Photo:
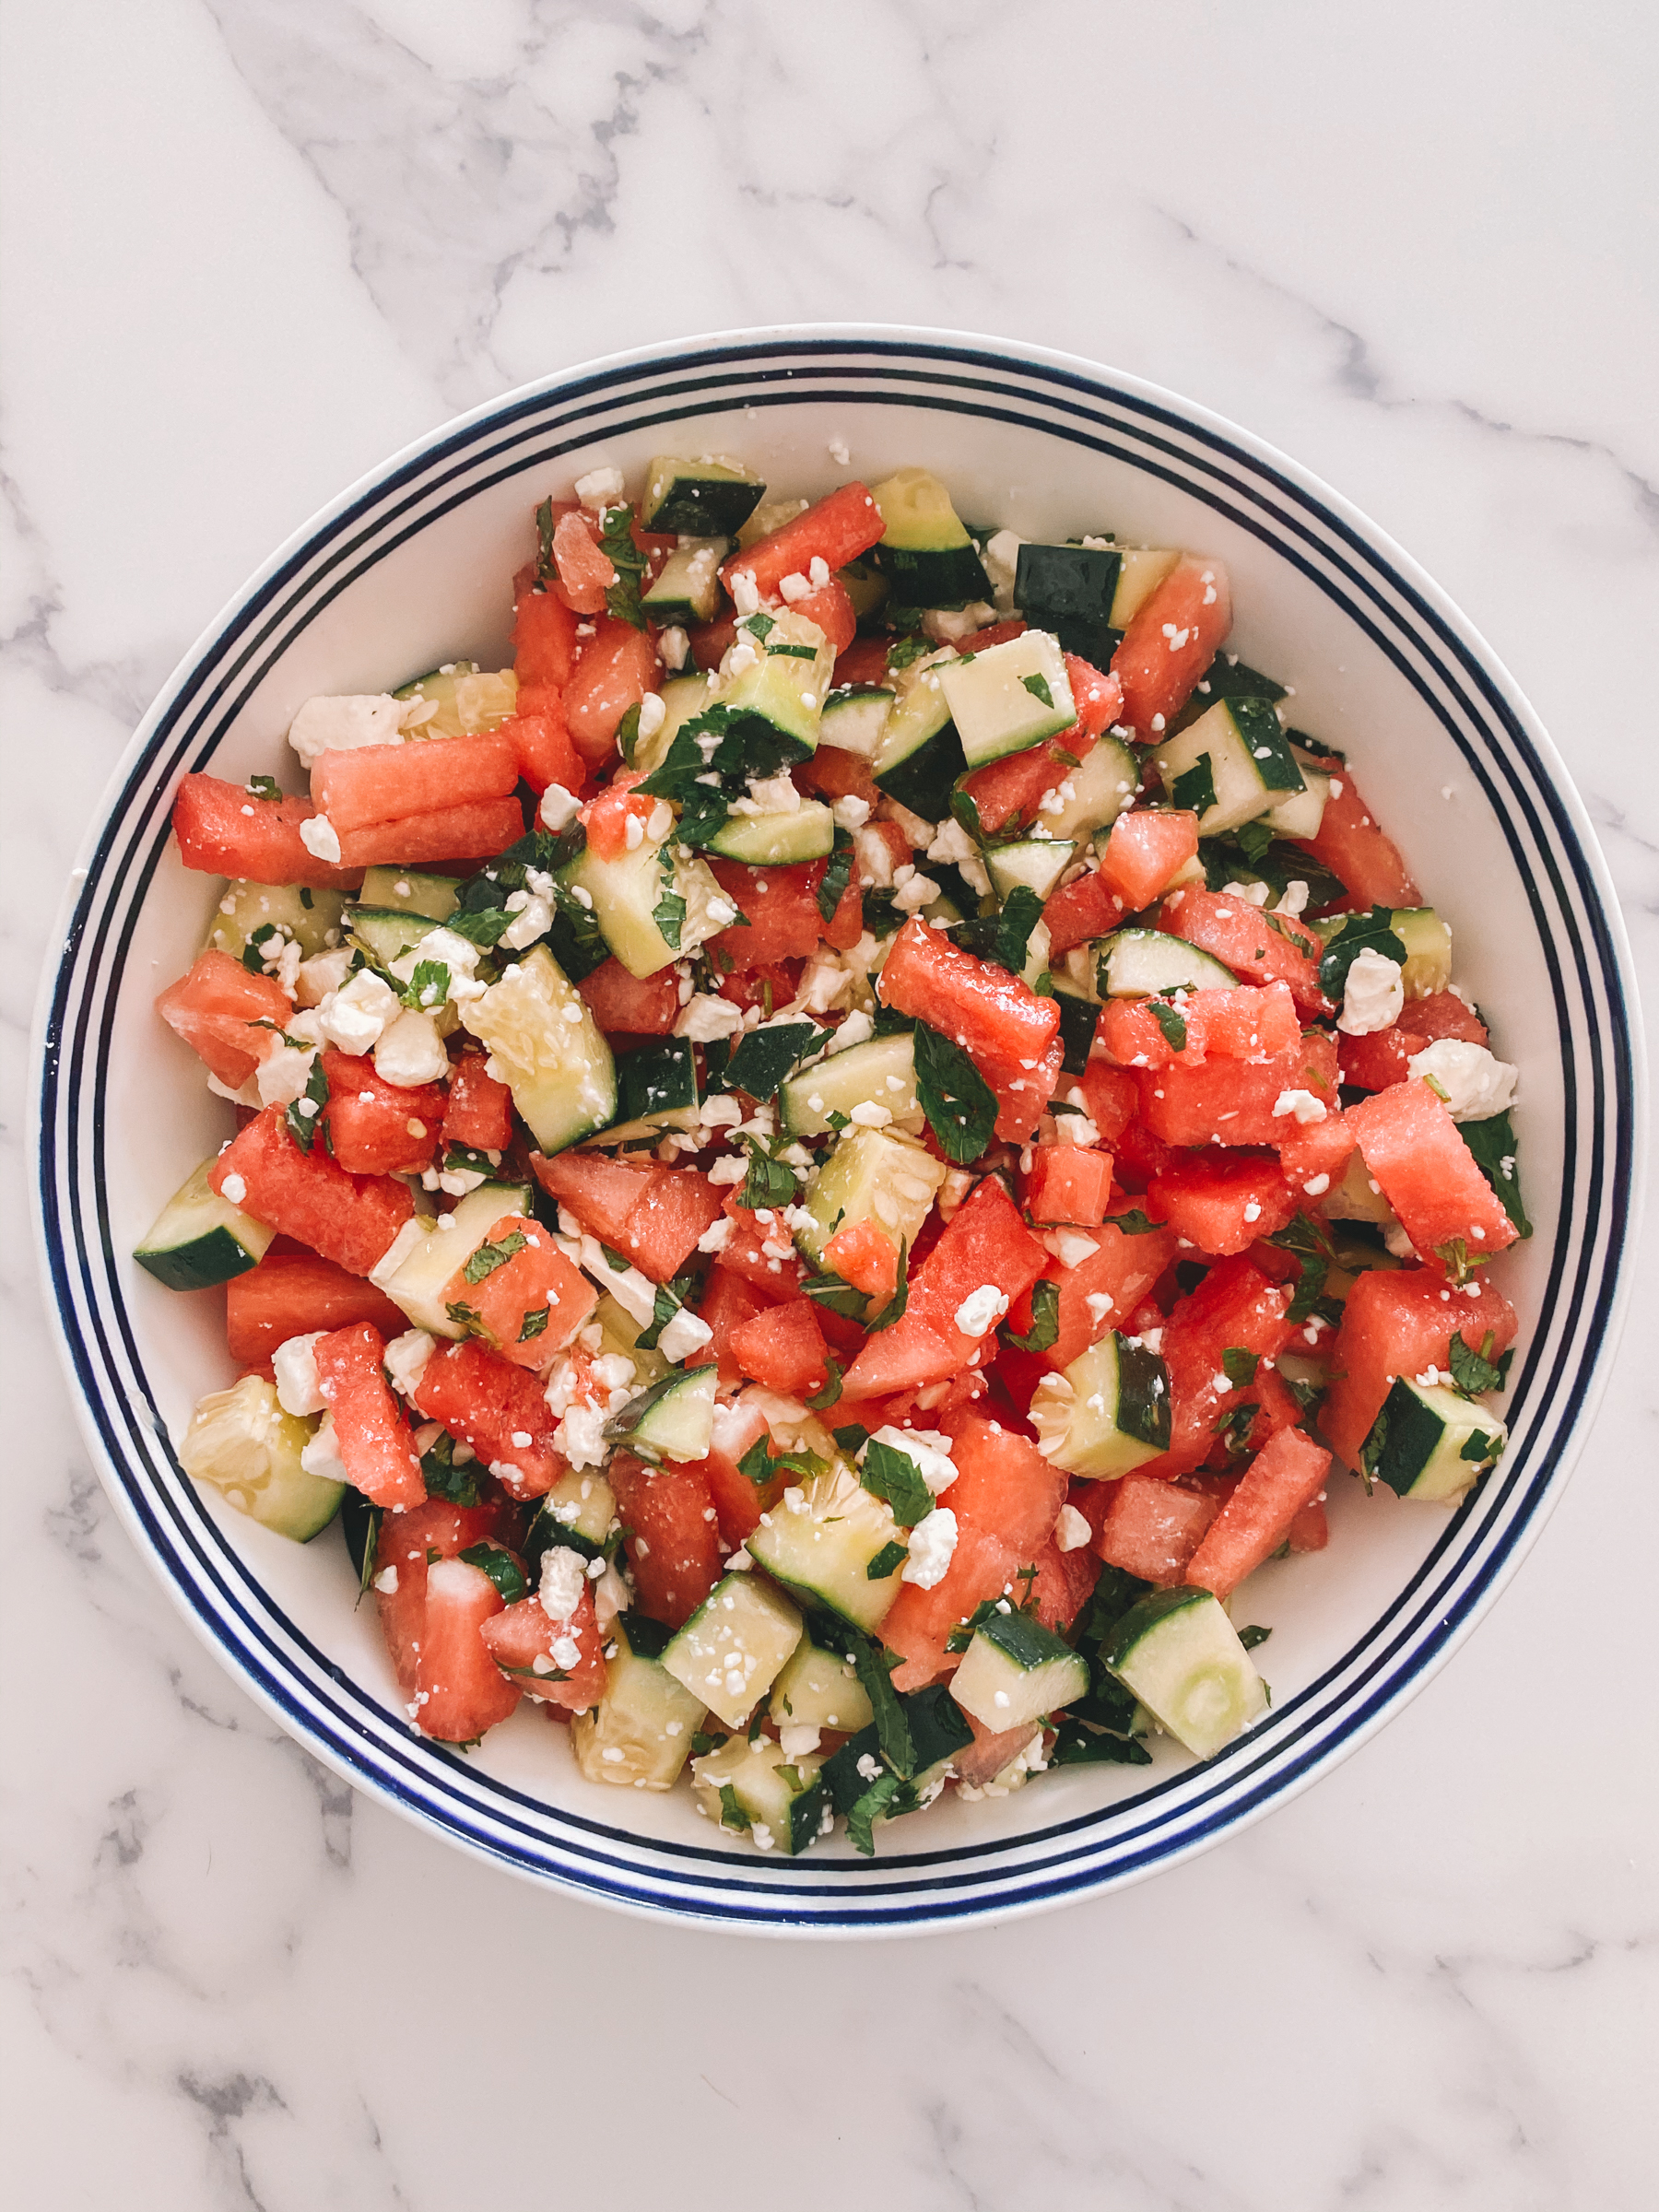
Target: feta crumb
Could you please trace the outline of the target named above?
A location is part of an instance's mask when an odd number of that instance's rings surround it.
[[[387,1594],[395,1594],[398,1588],[398,1570],[394,1563],[389,1565],[373,1578],[372,1585],[377,1592]]]
[[[674,1034],[700,1043],[730,1035],[742,1026],[742,1010],[733,1002],[712,994],[695,993],[677,1016]]]
[[[1068,1503],[1062,1506],[1056,1524],[1054,1534],[1056,1547],[1064,1553],[1082,1547],[1089,1542],[1092,1533],[1089,1523],[1078,1511]]]
[[[219,1194],[233,1206],[241,1206],[246,1199],[246,1187],[244,1178],[233,1172],[223,1177]]]
[[[1007,1312],[1010,1302],[1008,1296],[994,1284],[982,1284],[957,1307],[954,1318],[956,1326],[964,1335],[982,1336]]]
[[[682,1307],[671,1318],[662,1330],[658,1342],[658,1347],[663,1357],[672,1364],[681,1364],[690,1353],[699,1350],[712,1340],[712,1329],[694,1313]]]
[[[543,1611],[554,1622],[567,1623],[577,1610],[587,1582],[585,1558],[567,1545],[554,1544],[543,1553],[538,1596]]]
[[[1369,947],[1358,954],[1347,973],[1342,1009],[1335,1025],[1345,1035],[1360,1036],[1381,1032],[1395,1025],[1405,1003],[1402,965]]]
[[[309,1417],[326,1411],[326,1402],[321,1392],[314,1356],[315,1347],[325,1332],[318,1331],[290,1338],[276,1348],[272,1361],[278,1401],[285,1412],[295,1417]]]
[[[1316,1124],[1326,1118],[1328,1109],[1316,1095],[1306,1089],[1287,1089],[1280,1092],[1273,1109],[1274,1118],[1293,1117],[1300,1126]]]
[[[942,1581],[954,1555],[958,1538],[958,1524],[955,1513],[949,1507],[937,1506],[912,1529],[908,1544],[908,1557],[901,1572],[901,1581],[924,1590],[934,1588]]]
[[[391,1340],[385,1347],[382,1361],[394,1389],[406,1397],[411,1396],[435,1347],[435,1338],[424,1330],[414,1328],[406,1331]]]
[[[400,742],[406,704],[386,694],[313,697],[301,706],[289,726],[288,742],[308,771],[325,752],[352,750],[366,746]]]
[[[374,1048],[375,1071],[386,1082],[400,1088],[412,1088],[439,1081],[449,1074],[448,1056],[432,1014],[410,1007],[400,1012],[383,1030]]]
[[[623,497],[625,481],[620,470],[613,466],[605,466],[592,471],[576,480],[574,488],[576,496],[583,506],[603,512],[606,506],[619,502]]]
[[[361,1055],[371,1049],[400,1012],[398,997],[382,978],[368,970],[361,970],[316,1008],[315,1024],[320,1039],[352,1055]]]
[[[337,834],[325,814],[317,814],[300,823],[300,833],[302,843],[316,857],[330,865],[338,865],[341,860],[341,849]]]
[[[849,1117],[850,1122],[856,1126],[873,1128],[883,1128],[894,1119],[890,1110],[876,1101],[862,1101],[852,1108]]]
[[[1509,1110],[1513,1103],[1519,1071],[1516,1066],[1500,1061],[1485,1046],[1444,1037],[1431,1041],[1424,1050],[1411,1056],[1407,1064],[1411,1077],[1433,1080],[1455,1122],[1482,1120]]]

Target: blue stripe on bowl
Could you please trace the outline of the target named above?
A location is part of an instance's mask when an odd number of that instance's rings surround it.
[[[192,1624],[269,1711],[344,1776],[483,1857],[627,1908],[772,1931],[903,1930],[1016,1912],[1135,1880],[1209,1844],[1305,1784],[1382,1720],[1446,1655],[1518,1557],[1559,1486],[1594,1380],[1595,1353],[1613,1318],[1636,1175],[1635,1053],[1617,932],[1581,819],[1535,737],[1532,720],[1470,633],[1322,488],[1227,428],[1158,394],[1055,359],[1020,356],[988,346],[847,333],[710,343],[674,356],[626,359],[528,389],[439,433],[347,495],[251,585],[172,682],[137,737],[96,845],[50,997],[41,1058],[39,1207],[47,1261],[72,1374],[112,1495]],[[895,1829],[876,1863],[820,1856],[776,1863],[690,1843],[646,1841],[594,1815],[558,1811],[418,1739],[368,1691],[343,1677],[259,1589],[182,1475],[160,1428],[120,1292],[108,1218],[99,1105],[129,929],[164,850],[171,791],[181,771],[207,765],[238,712],[304,623],[390,548],[494,483],[540,469],[601,436],[727,410],[818,401],[933,408],[1032,428],[1159,477],[1273,546],[1360,627],[1430,705],[1501,819],[1548,966],[1565,1088],[1567,1177],[1548,1289],[1511,1392],[1513,1446],[1497,1474],[1454,1515],[1405,1590],[1328,1670],[1208,1767],[1167,1775],[1099,1809],[1022,1836],[946,1850],[902,1849]]]

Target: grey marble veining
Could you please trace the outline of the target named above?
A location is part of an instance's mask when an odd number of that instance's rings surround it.
[[[1659,182],[1652,152],[1659,23],[1637,5],[1330,10],[1303,0],[1130,10],[1114,0],[761,6],[758,0],[14,0],[7,29],[4,251],[8,339],[0,432],[0,690],[10,781],[0,898],[7,1180],[0,1285],[15,1434],[4,1630],[10,1700],[1,1946],[7,2168],[28,2206],[443,2212],[543,2194],[836,2208],[877,2193],[917,2212],[1632,2212],[1652,2203],[1658,1900],[1650,1566],[1659,1552],[1657,1300],[1645,1282],[1577,1478],[1513,1587],[1453,1664],[1383,1735],[1265,1825],[1147,1886],[1060,1915],[915,1943],[791,1949],[645,1924],[537,1894],[426,1839],[327,1776],[222,1677],[149,1579],[93,1477],[46,1340],[23,1209],[25,1035],[63,881],[119,750],[165,674],[243,576],[340,485],[449,413],[558,366],[634,343],[782,318],[901,319],[1030,338],[1157,378],[1277,441],[1377,517],[1463,604],[1534,699],[1586,794],[1649,981],[1659,971],[1659,794],[1644,677],[1659,631]]]

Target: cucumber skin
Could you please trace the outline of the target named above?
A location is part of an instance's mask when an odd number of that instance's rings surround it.
[[[175,1251],[135,1251],[134,1258],[170,1290],[181,1292],[212,1288],[250,1271],[259,1264],[257,1256],[248,1252],[226,1228],[219,1224],[206,1235]]]
[[[1199,1586],[1177,1585],[1147,1593],[1121,1618],[1100,1648],[1101,1665],[1113,1673],[1130,1658],[1140,1641],[1172,1615],[1210,1599],[1212,1594]]]

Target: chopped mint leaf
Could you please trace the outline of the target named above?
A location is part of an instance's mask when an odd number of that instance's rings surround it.
[[[1169,1044],[1177,1052],[1183,1050],[1187,1043],[1187,1026],[1181,1013],[1171,1005],[1159,997],[1147,1001],[1148,1007]]]
[[[477,1476],[481,1463],[472,1460],[457,1465],[453,1458],[454,1440],[446,1432],[441,1431],[430,1449],[420,1457],[420,1467],[428,1496],[459,1506],[476,1506],[479,1501]]]
[[[417,963],[409,982],[401,994],[404,1006],[418,1009],[429,1009],[441,1006],[448,998],[451,982],[451,972],[447,964],[441,961],[423,960]]]
[[[858,1677],[871,1701],[881,1757],[896,1775],[907,1780],[914,1773],[915,1750],[904,1708],[890,1680],[891,1670],[901,1663],[899,1653],[889,1653],[857,1630],[846,1629],[845,1637]]]
[[[665,890],[653,910],[652,917],[665,941],[677,952],[680,947],[682,929],[687,917],[688,908],[685,898],[672,890]]]
[[[1054,702],[1051,688],[1045,677],[1039,673],[1027,676],[1021,679],[1023,688],[1050,710],[1053,710]]]
[[[899,1525],[912,1528],[934,1510],[934,1496],[913,1457],[897,1448],[873,1439],[867,1445],[859,1476],[865,1489],[888,1502]]]
[[[877,1333],[891,1326],[904,1316],[908,1304],[908,1242],[900,1246],[896,1288],[892,1300],[878,1314],[866,1324],[868,1333]]]
[[[999,1333],[1004,1343],[1015,1349],[1033,1353],[1049,1349],[1057,1339],[1059,1325],[1060,1286],[1056,1280],[1043,1276],[1033,1285],[1031,1293],[1032,1321],[1030,1330],[1022,1335],[1004,1326]]]
[[[283,794],[276,780],[268,775],[253,775],[249,778],[246,787],[252,796],[269,801],[279,801]]]
[[[1070,1714],[1060,1722],[1048,1759],[1051,1766],[1094,1763],[1150,1764],[1150,1754],[1136,1738],[1091,1728]]]
[[[477,1285],[513,1257],[515,1253],[525,1248],[527,1241],[523,1231],[512,1230],[498,1243],[486,1242],[479,1245],[468,1259],[463,1270],[464,1279],[470,1285]]]
[[[749,1136],[740,1139],[748,1152],[750,1164],[741,1189],[740,1203],[752,1211],[762,1208],[773,1209],[794,1204],[796,1194],[796,1183],[794,1171],[786,1163],[773,1159],[759,1141]]]
[[[641,598],[641,582],[646,567],[646,556],[637,547],[632,535],[633,512],[630,506],[624,504],[605,511],[601,526],[601,546],[617,572],[617,580],[606,592],[606,609],[611,616],[641,631],[647,627]]]
[[[914,1054],[918,1097],[929,1124],[947,1157],[960,1166],[979,1158],[993,1135],[997,1109],[996,1097],[967,1053],[928,1024],[918,1020],[914,1026]]]
[[[1245,1349],[1229,1347],[1222,1351],[1222,1367],[1230,1383],[1235,1388],[1245,1387],[1254,1381],[1260,1363],[1260,1356]]]
[[[1241,1643],[1247,1652],[1258,1648],[1271,1637],[1272,1629],[1259,1624],[1248,1624],[1238,1631]]]
[[[827,924],[830,923],[850,886],[853,858],[853,842],[850,833],[839,824],[835,828],[833,850],[815,895],[820,917]]]
[[[699,1283],[696,1274],[687,1272],[666,1283],[655,1286],[653,1320],[636,1339],[639,1348],[653,1350],[656,1348],[663,1330],[697,1291]]]
[[[529,1593],[528,1580],[516,1559],[504,1547],[483,1541],[465,1549],[459,1555],[465,1562],[476,1566],[487,1574],[507,1605],[515,1604]]]
[[[1476,1352],[1467,1345],[1461,1333],[1454,1333],[1451,1338],[1448,1364],[1454,1388],[1462,1394],[1471,1399],[1501,1387],[1502,1374],[1489,1358],[1495,1336],[1488,1331],[1480,1352]]]
[[[551,496],[535,508],[535,518],[538,542],[536,582],[544,587],[551,585],[557,579],[552,549],[555,526]]]
[[[904,1543],[895,1540],[888,1543],[868,1561],[865,1571],[866,1579],[873,1581],[882,1580],[892,1574],[908,1558],[908,1547]]]
[[[1031,934],[1042,915],[1042,902],[1028,885],[1017,885],[1006,898],[997,922],[994,943],[994,957],[999,964],[1018,975],[1024,970]]]
[[[285,1119],[289,1131],[301,1152],[309,1155],[314,1143],[323,1110],[329,1101],[329,1088],[320,1054],[312,1062],[304,1092],[286,1108]]]
[[[1338,1003],[1342,1001],[1349,971],[1361,951],[1371,950],[1403,966],[1407,957],[1407,947],[1392,927],[1392,910],[1381,904],[1372,906],[1369,914],[1351,914],[1345,917],[1336,934],[1328,941],[1319,963],[1319,985],[1328,998]]]
[[[855,1803],[847,1816],[849,1840],[862,1855],[874,1857],[874,1824],[888,1811],[893,1801],[904,1792],[905,1784],[896,1773],[889,1772],[881,1775]]]
[[[734,1786],[728,1783],[720,1785],[719,1795],[722,1807],[720,1824],[724,1828],[740,1831],[748,1830],[752,1825],[751,1818],[738,1802]]]
[[[1463,1461],[1483,1465],[1496,1457],[1499,1448],[1498,1437],[1473,1431],[1459,1453]]]
[[[1217,805],[1211,754],[1206,751],[1199,756],[1190,768],[1177,777],[1170,790],[1173,806],[1178,809],[1190,810],[1201,817]]]
[[[1142,1208],[1129,1208],[1120,1213],[1107,1216],[1104,1226],[1114,1228],[1124,1234],[1139,1235],[1152,1233],[1165,1225],[1155,1221]]]
[[[810,1411],[820,1412],[833,1406],[841,1396],[843,1370],[832,1357],[827,1357],[828,1376],[824,1386],[804,1401]]]

